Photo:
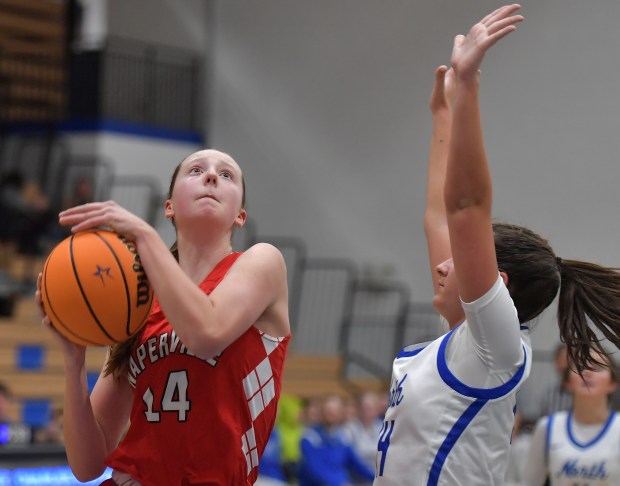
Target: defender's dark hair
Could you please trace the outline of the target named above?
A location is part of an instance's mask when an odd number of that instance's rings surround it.
[[[498,269],[508,274],[508,288],[517,309],[520,323],[524,323],[540,315],[553,301],[559,290],[558,309],[557,315],[561,341],[567,344],[569,359],[578,372],[604,364],[590,354],[592,349],[604,356],[608,354],[601,345],[600,340],[590,323],[612,344],[620,348],[620,273],[615,269],[577,260],[564,260],[556,256],[547,240],[525,227],[503,223],[493,223]]]
[[[129,361],[132,350],[139,338],[141,332],[139,332],[127,340],[110,347],[109,352],[109,356],[106,367],[104,371],[105,376],[112,374],[117,378],[128,372],[129,368]],[[168,191],[167,198],[171,200],[173,190],[181,167],[187,158],[184,158],[175,168],[171,177]],[[242,174],[242,208],[246,209],[246,191],[245,180]],[[179,260],[177,241],[175,241],[169,249],[177,261]],[[172,223],[174,227],[174,221],[172,218]]]

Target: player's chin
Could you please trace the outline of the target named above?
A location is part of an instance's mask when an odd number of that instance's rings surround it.
[[[442,309],[443,310],[445,310],[445,299],[440,290],[439,292],[435,293],[431,302],[434,309],[441,315],[443,315]]]

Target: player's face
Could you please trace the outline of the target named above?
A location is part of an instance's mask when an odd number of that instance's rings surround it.
[[[214,150],[204,150],[193,154],[184,161],[181,165],[175,182],[171,200],[167,201],[166,210],[167,216],[174,217],[177,229],[184,219],[195,221],[195,217],[202,217],[216,218],[228,227],[234,226],[242,226],[245,220],[245,212],[242,208],[243,190],[242,172],[237,163],[227,154]]]
[[[438,265],[435,270],[439,276],[437,290],[433,299],[433,306],[449,323],[451,328],[455,326],[464,320],[464,313],[460,302],[458,286],[452,257]]]
[[[591,397],[606,397],[614,392],[618,385],[613,379],[611,371],[605,367],[597,367],[593,370],[585,370],[582,378],[574,371],[569,372],[567,379],[567,387],[573,394],[575,399]],[[604,362],[607,360],[603,357],[597,356],[600,361]]]

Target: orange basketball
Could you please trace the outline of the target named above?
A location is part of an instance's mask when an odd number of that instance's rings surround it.
[[[55,247],[46,260],[42,274],[41,293],[45,310],[55,329],[76,344],[100,346],[122,342],[137,332],[145,322],[151,309],[153,294],[143,269],[135,244],[114,232],[102,230],[90,230],[75,234],[65,239]]]

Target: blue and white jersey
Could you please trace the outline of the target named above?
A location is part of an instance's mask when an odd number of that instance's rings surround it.
[[[497,282],[483,297],[472,303],[463,303],[467,320],[450,332],[427,345],[404,348],[394,361],[389,403],[378,445],[375,486],[434,485],[498,486],[503,484],[507,463],[516,407],[516,393],[529,375],[531,360],[529,335],[521,330],[515,307],[502,280],[498,278]]]
[[[553,486],[612,486],[620,485],[620,416],[615,412],[611,412],[606,424],[584,425],[575,423],[571,412],[559,412],[547,418],[546,435],[547,460],[550,481]]]

